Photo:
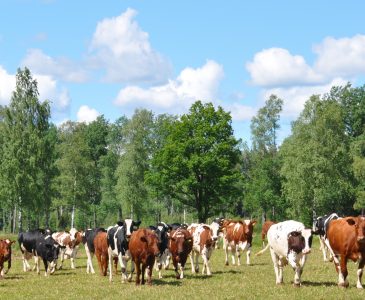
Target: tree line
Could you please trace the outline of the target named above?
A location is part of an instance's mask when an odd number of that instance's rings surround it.
[[[123,116],[112,122],[101,116],[89,124],[69,121],[59,126],[52,124],[49,101],[40,102],[37,84],[28,68],[18,69],[16,77],[16,86],[8,106],[0,107],[0,229],[9,232],[44,227],[59,229],[106,226],[126,217],[141,219],[147,225],[163,220],[170,222],[205,222],[214,216],[257,218],[280,220],[292,218],[310,224],[313,216],[335,211],[344,215],[363,213],[365,202],[365,86],[353,88],[349,82],[346,86],[334,87],[326,95],[313,95],[307,101],[299,117],[292,123],[290,135],[279,146],[277,134],[279,129],[283,100],[272,94],[251,120],[251,146],[234,136],[230,113],[210,103],[194,102],[188,113],[178,116],[165,114],[157,115],[146,109],[137,109],[130,118]]]

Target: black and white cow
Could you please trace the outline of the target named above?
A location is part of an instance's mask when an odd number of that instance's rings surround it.
[[[31,269],[30,268],[28,261],[33,255],[35,260],[35,265],[32,270],[37,269],[37,273],[40,274],[40,263],[39,259],[41,258],[43,261],[45,269],[45,276],[47,276],[51,273],[53,273],[57,264],[58,255],[59,251],[59,246],[50,235],[51,232],[48,230],[37,230],[19,233],[18,240],[23,257],[23,269],[25,272]]]
[[[283,268],[288,262],[295,272],[294,281],[294,286],[301,286],[301,277],[307,256],[311,252],[312,237],[312,233],[311,229],[306,229],[302,223],[293,220],[289,220],[272,225],[268,231],[267,235],[268,241],[268,245],[256,255],[260,255],[270,247],[271,256],[273,261],[276,278],[276,284],[283,284]]]
[[[169,268],[169,266],[171,254],[168,248],[169,234],[172,228],[167,225],[167,224],[163,222],[159,222],[156,226],[149,226],[150,229],[155,232],[158,238],[159,242],[158,247],[160,252],[160,256],[156,257],[155,264],[155,269],[160,272],[159,273],[159,277],[161,280],[162,276],[161,270],[163,266],[165,270]]]
[[[92,229],[87,229],[82,235],[82,239],[87,257],[87,267],[86,272],[94,274],[95,272],[94,267],[93,269],[92,259],[95,253],[94,240],[95,236],[100,232],[105,232],[107,231],[103,228],[96,228]]]
[[[315,234],[319,235],[320,247],[322,251],[324,261],[332,261],[333,259],[331,252],[328,248],[326,241],[327,237],[326,236],[327,230],[331,221],[337,219],[339,219],[339,217],[336,213],[332,213],[332,214],[318,217],[313,219],[313,234]],[[329,253],[329,258],[327,258],[327,250]]]
[[[138,229],[141,221],[134,221],[131,219],[126,219],[122,222],[119,222],[114,226],[109,227],[107,231],[108,254],[109,258],[109,280],[112,281],[112,263],[113,257],[117,256],[121,267],[122,277],[122,282],[128,279],[129,281],[131,278],[131,274],[128,278],[126,270],[128,261],[131,259],[131,256],[128,248],[130,236],[131,236],[132,232]],[[134,270],[134,266],[132,263],[132,274]]]
[[[224,218],[222,217],[218,217],[220,218],[215,218],[211,224],[210,223],[210,227],[212,231],[212,237],[215,242],[215,249],[219,249],[220,238],[221,240],[223,236],[223,232],[222,231]]]

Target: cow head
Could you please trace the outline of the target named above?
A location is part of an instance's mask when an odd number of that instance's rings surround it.
[[[363,216],[359,216],[357,217],[352,217],[346,218],[347,223],[355,228],[357,237],[357,241],[361,243],[365,243],[365,217]]]
[[[247,238],[248,243],[252,244],[252,240],[254,225],[258,222],[255,220],[244,220],[244,225],[245,223],[244,230],[245,234]]]
[[[15,241],[11,241],[8,239],[4,239],[6,240],[0,240],[0,248],[3,256],[5,260],[8,260],[11,256],[11,245],[16,242]]]
[[[134,221],[131,219],[125,219],[123,225],[124,230],[126,239],[129,240],[130,236],[131,236],[132,232],[138,229],[140,224],[141,224],[141,221]]]
[[[210,227],[212,231],[212,237],[214,241],[217,241],[218,238],[220,233],[221,233],[223,226],[224,219],[222,218],[215,218],[211,224]]]
[[[193,239],[189,232],[186,229],[180,228],[174,232],[170,238],[172,241],[176,243],[177,248],[177,252],[179,256],[183,254],[186,250],[187,249],[191,249],[193,243]]]
[[[50,263],[50,267],[53,271],[54,270],[57,263],[58,256],[59,252],[59,244],[55,242],[53,238],[49,235],[44,238],[45,240],[45,256],[46,260]]]
[[[314,217],[313,220],[312,230],[314,234],[320,234],[321,229],[323,226],[323,219],[327,216],[323,217],[322,216],[320,217]]]
[[[154,255],[155,256],[160,256],[161,253],[158,246],[159,242],[159,240],[156,234],[152,232],[150,232],[145,235],[141,237],[141,241],[146,243],[147,245],[147,253],[150,253]]]
[[[312,233],[311,229],[302,229],[304,230],[290,232],[288,235],[288,253],[292,251],[293,251],[298,254],[299,253],[307,254],[311,252],[312,238]]]

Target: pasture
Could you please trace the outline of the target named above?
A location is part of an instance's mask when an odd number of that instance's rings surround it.
[[[0,292],[3,299],[161,299],[299,299],[365,299],[365,291],[356,289],[356,264],[348,262],[350,287],[346,289],[338,288],[337,283],[338,276],[335,271],[333,263],[323,263],[317,236],[314,238],[312,251],[306,263],[302,277],[303,282],[301,288],[293,288],[292,283],[295,272],[288,266],[284,268],[284,285],[276,287],[273,267],[269,251],[258,257],[253,255],[261,249],[260,236],[256,227],[250,267],[246,265],[246,254],[241,256],[242,266],[224,266],[224,253],[221,247],[212,254],[211,265],[213,275],[209,277],[198,274],[191,274],[189,258],[186,268],[184,280],[176,280],[172,269],[163,272],[164,279],[157,279],[157,272],[153,270],[153,286],[135,286],[135,274],[131,283],[122,284],[120,274],[113,276],[113,282],[109,283],[108,277],[100,276],[95,256],[93,262],[96,274],[86,274],[86,256],[82,244],[79,250],[76,262],[76,270],[71,269],[69,260],[65,261],[63,270],[58,270],[47,279],[44,275],[43,262],[41,266],[41,275],[31,272],[24,273],[22,269],[21,253],[17,243],[13,248],[12,267],[4,280],[0,280]]]

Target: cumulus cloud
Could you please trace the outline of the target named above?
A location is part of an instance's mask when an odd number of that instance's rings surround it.
[[[321,75],[315,73],[310,66],[308,66],[303,57],[299,55],[292,55],[288,50],[281,48],[269,48],[255,54],[253,61],[246,64],[246,67],[251,76],[253,84],[263,86],[275,86],[292,85],[300,83],[303,84],[311,84],[321,82],[323,79]]]
[[[0,104],[3,105],[8,105],[10,101],[13,92],[15,88],[15,76],[10,74],[0,65]]]
[[[338,76],[351,77],[363,74],[365,73],[365,35],[355,35],[354,37],[348,38],[341,38],[337,39],[330,37],[325,38],[321,44],[314,46],[314,51],[318,56],[318,57],[315,63],[315,68],[317,72],[324,74],[327,76]]]
[[[171,72],[171,65],[166,58],[165,58],[151,47],[148,33],[142,30],[134,19],[137,13],[135,10],[129,8],[119,16],[111,18],[106,18],[98,23],[92,39],[90,47],[91,63],[97,68],[102,68],[106,70],[105,80],[111,82],[123,82],[134,83],[138,82],[157,83],[165,82]]]
[[[341,86],[346,85],[347,81],[341,78],[334,78],[330,83],[322,85],[306,86],[295,86],[284,88],[281,87],[269,89],[264,90],[262,98],[267,100],[271,94],[275,94],[284,101],[282,116],[289,118],[296,118],[300,113],[303,110],[305,102],[310,98],[310,96],[318,94],[321,95],[328,93],[333,86]]]
[[[247,121],[251,120],[254,115],[256,114],[256,110],[254,107],[245,105],[238,103],[233,103],[231,104],[225,104],[221,105],[225,110],[231,113],[232,120],[235,121]]]
[[[70,98],[67,89],[59,87],[56,80],[50,76],[37,74],[32,74],[33,78],[36,80],[38,85],[39,99],[41,101],[49,100],[52,112],[56,114],[64,114],[68,111],[70,104]],[[0,65],[0,104],[5,105],[9,104],[11,99],[12,93],[15,89],[16,85],[16,78],[15,74],[10,74]]]
[[[77,121],[80,122],[84,122],[88,124],[97,119],[97,118],[100,114],[97,110],[89,107],[90,106],[84,105],[80,107],[77,113]]]
[[[78,66],[78,64],[64,57],[57,58],[53,58],[45,54],[42,50],[38,49],[29,49],[25,57],[22,62],[22,66],[26,66],[33,72],[39,74],[46,75],[50,75],[58,79],[70,82],[78,82],[78,83],[86,81],[87,77],[87,72],[82,66]]]
[[[154,86],[146,89],[136,86],[127,86],[120,91],[114,103],[119,106],[140,106],[164,112],[179,113],[189,108],[191,104],[197,100],[213,102],[216,98],[220,82],[224,75],[223,67],[214,61],[208,60],[205,65],[199,68],[185,68],[175,80],[170,80],[166,85]]]

